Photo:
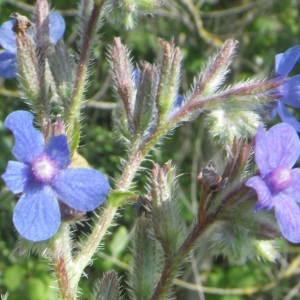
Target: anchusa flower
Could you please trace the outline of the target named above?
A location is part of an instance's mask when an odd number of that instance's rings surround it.
[[[300,243],[300,210],[297,202],[300,202],[300,168],[292,168],[298,159],[300,151],[300,142],[297,133],[293,127],[285,122],[274,126],[266,133],[262,127],[258,129],[255,140],[255,160],[260,172],[260,176],[255,176],[251,178],[246,182],[246,186],[250,187],[256,190],[258,197],[258,201],[255,207],[255,211],[262,210],[269,210],[275,207],[275,215],[282,234],[286,239],[294,243]]]
[[[286,79],[288,75],[294,67],[297,62],[300,58],[300,46],[295,46],[282,53],[276,55],[275,70],[276,80],[285,80],[284,84],[277,89],[282,97],[279,100],[275,102],[275,107],[271,115],[273,117],[277,114],[279,115],[282,121],[288,123],[294,127],[300,133],[300,124],[297,120],[288,110],[285,105],[292,106],[290,107],[300,108],[300,75],[297,75],[290,78]]]
[[[60,226],[61,222],[61,217],[59,201],[73,209],[85,212],[93,210],[103,203],[105,199],[109,188],[109,184],[107,178],[99,171],[90,168],[68,167],[71,163],[70,152],[67,141],[66,135],[52,136],[46,145],[43,134],[33,127],[33,115],[25,111],[17,111],[10,114],[5,121],[4,126],[13,132],[15,139],[15,143],[12,152],[19,162],[13,161],[9,161],[6,171],[2,176],[7,186],[14,194],[23,193],[14,210],[13,219],[14,225],[21,236],[30,241],[42,241],[50,238],[56,233]]]
[[[11,20],[11,21],[4,22],[0,28],[0,45],[3,47],[4,51],[0,53],[0,76],[6,78],[13,78],[16,76],[17,68],[17,49],[15,35],[12,28],[17,20]],[[65,22],[61,15],[55,12],[50,12],[49,17],[49,39],[52,44],[56,44],[62,37],[64,33],[65,29]]]

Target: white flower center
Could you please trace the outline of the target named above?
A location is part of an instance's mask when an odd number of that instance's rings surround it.
[[[276,194],[285,190],[290,187],[293,182],[293,178],[291,169],[284,165],[277,167],[270,172],[264,179],[270,189],[270,190],[272,194]]]
[[[52,161],[50,157],[49,157],[45,154],[43,154],[35,160],[32,164],[31,168],[34,176],[37,180],[44,182],[50,182],[56,175],[58,171],[57,167],[54,161]]]

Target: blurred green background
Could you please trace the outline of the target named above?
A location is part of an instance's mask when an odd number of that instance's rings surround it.
[[[144,60],[154,63],[160,52],[157,38],[172,40],[183,52],[181,94],[186,93],[206,60],[226,38],[233,38],[239,41],[239,46],[227,84],[253,76],[264,77],[273,74],[275,54],[286,51],[290,47],[300,44],[300,0],[172,0],[166,1],[156,14],[146,15],[138,20],[138,25],[134,30],[126,31],[123,26],[105,23],[93,51],[94,61],[90,69],[90,77],[86,95],[87,102],[82,114],[84,124],[80,151],[93,167],[98,168],[113,179],[119,171],[120,160],[125,157],[126,149],[116,138],[112,131],[111,113],[115,102],[112,91],[107,54],[108,46],[112,44],[113,37],[119,36],[130,50],[134,63]],[[250,262],[242,266],[231,266],[221,257],[212,257],[205,251],[195,251],[182,270],[182,275],[175,283],[174,290],[176,299],[188,300],[201,299],[231,300],[252,299],[300,299],[300,247],[279,240],[278,246],[283,256],[274,264],[258,261]],[[0,185],[0,295],[9,292],[11,300],[23,299],[42,300],[55,299],[55,284],[46,261],[34,255],[26,256],[19,254],[17,246],[17,236],[12,223],[12,212],[17,199],[6,188],[1,180]],[[196,211],[199,194],[196,178],[201,169],[218,153],[218,149],[213,149],[202,127],[201,117],[192,123],[188,123],[175,130],[152,155],[152,159],[162,164],[171,158],[177,169],[177,173],[181,175],[178,191],[182,205],[182,215],[188,227]],[[86,269],[87,276],[81,280],[82,299],[87,299],[95,281],[101,279],[103,272],[114,268],[122,278],[122,282],[126,282],[126,274],[129,270],[130,254],[129,247],[134,227],[135,213],[128,204],[123,208],[117,221],[118,226],[111,228],[112,234],[105,237],[101,250],[96,253],[93,264]],[[3,128],[3,121],[8,114],[17,109],[28,109],[18,96],[16,81],[0,79],[0,175],[4,172],[8,160],[12,159],[11,150],[13,143],[12,135]],[[77,29],[75,17],[77,4],[77,0],[51,0],[52,8],[61,13],[66,20],[67,28],[64,37],[71,52],[76,52]],[[18,12],[32,19],[35,1],[0,0],[0,24],[8,20],[11,12]],[[145,193],[146,176],[142,173],[136,180],[139,194]],[[87,226],[78,228],[83,232],[89,230]],[[150,167],[151,163],[147,162],[143,166]],[[300,71],[299,65],[294,72]],[[299,120],[300,114],[295,112]]]

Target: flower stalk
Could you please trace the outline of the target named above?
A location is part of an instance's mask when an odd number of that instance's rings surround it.
[[[75,130],[78,130],[78,126],[80,114],[80,110],[81,106],[84,89],[87,77],[87,71],[89,63],[91,48],[96,32],[98,28],[97,27],[99,20],[105,1],[106,0],[102,0],[94,4],[87,26],[83,36],[82,43],[80,46],[81,51],[76,74],[76,78],[72,96],[70,102],[70,104],[66,112],[66,124],[68,128],[68,139],[71,140],[76,133]],[[78,144],[78,140],[75,140],[71,147],[72,152],[77,148]]]
[[[58,282],[58,286],[63,300],[76,300],[77,283],[71,275],[75,273],[74,266],[72,262],[72,258],[70,256],[71,253],[69,237],[70,233],[68,224],[64,224],[60,229],[58,233],[52,241],[51,246],[52,262],[55,274]]]

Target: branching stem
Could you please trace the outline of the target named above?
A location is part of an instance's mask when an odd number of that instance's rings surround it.
[[[174,258],[170,261],[166,259],[164,268],[162,272],[161,277],[152,296],[150,300],[164,300],[169,289],[172,284],[178,270],[180,266],[189,254],[191,250],[192,250],[196,243],[198,238],[203,234],[206,229],[215,219],[215,217],[211,218],[207,218],[203,224],[196,223],[190,233],[186,239],[182,244]]]

